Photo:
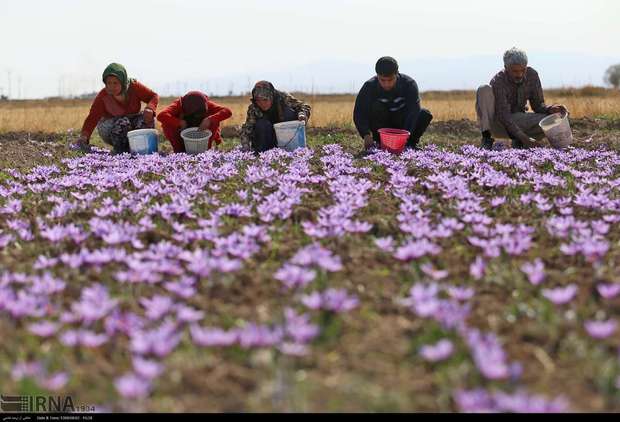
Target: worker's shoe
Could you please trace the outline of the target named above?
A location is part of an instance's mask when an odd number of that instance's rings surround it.
[[[483,135],[480,148],[487,150],[493,150],[494,140],[492,137],[484,136]]]

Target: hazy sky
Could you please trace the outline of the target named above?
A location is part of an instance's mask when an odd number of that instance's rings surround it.
[[[516,44],[534,57],[552,53],[589,57],[603,57],[620,62],[620,3],[616,0],[568,0],[556,1],[524,0],[509,2],[493,0],[436,0],[420,2],[401,0],[321,0],[307,1],[261,0],[174,1],[168,0],[109,0],[102,2],[71,0],[0,0],[0,91],[9,93],[9,71],[11,97],[39,97],[60,94],[74,94],[101,89],[100,74],[108,62],[117,61],[126,65],[130,74],[150,86],[170,90],[206,87],[210,90],[242,90],[264,74],[287,74],[287,84],[295,79],[294,69],[321,63],[358,63],[368,68],[362,70],[370,77],[377,57],[390,54],[403,62],[484,56],[497,56],[499,70],[502,51]],[[341,84],[342,74],[334,86],[344,92],[357,87],[358,78],[350,77],[351,84]],[[322,85],[319,81],[309,81],[310,69],[297,86]],[[449,81],[434,84],[446,89],[462,87],[460,80],[451,87]],[[578,59],[573,68],[561,72],[581,72]],[[226,86],[228,79],[236,82],[235,86]]]

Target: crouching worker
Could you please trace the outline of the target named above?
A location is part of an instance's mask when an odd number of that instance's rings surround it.
[[[180,134],[182,130],[191,127],[198,127],[202,130],[210,130],[212,135],[208,142],[208,149],[211,149],[214,141],[218,146],[221,142],[221,134],[220,123],[232,116],[231,110],[212,101],[204,93],[197,91],[192,91],[178,99],[161,111],[157,118],[161,125],[165,136],[170,142],[175,153],[185,152],[185,146]]]
[[[538,146],[545,135],[539,124],[547,115],[557,113],[569,113],[564,105],[557,104],[546,106],[540,79],[537,72],[532,68],[528,66],[528,59],[525,52],[514,47],[504,54],[504,69],[495,75],[490,84],[481,86],[477,92],[476,109],[478,120],[482,134],[481,148],[490,150],[493,146],[494,137],[512,140],[512,147],[520,149]],[[526,104],[528,100],[533,112],[527,112]]]
[[[376,76],[366,82],[361,89],[356,99],[353,116],[355,125],[360,135],[364,140],[364,146],[366,150],[380,145],[379,129],[388,128],[406,130],[410,132],[410,136],[407,142],[407,147],[416,148],[422,136],[428,127],[433,117],[429,111],[421,108],[418,86],[414,79],[399,72],[397,61],[391,57],[381,57],[375,65]]]
[[[129,144],[127,133],[132,130],[148,128],[154,128],[155,116],[159,98],[157,94],[136,80],[128,78],[126,70],[122,65],[113,62],[104,70],[102,78],[105,86],[95,98],[88,115],[84,122],[77,146],[84,151],[89,151],[89,140],[96,126],[100,136],[104,142],[112,146],[115,154],[129,152]],[[145,109],[141,112],[142,102],[146,103]]]
[[[252,91],[251,103],[248,108],[246,120],[241,129],[240,138],[243,151],[252,151],[260,153],[277,147],[277,141],[273,125],[282,122],[298,120],[307,122],[310,117],[311,107],[287,93],[276,90],[270,82],[262,81],[256,83]]]

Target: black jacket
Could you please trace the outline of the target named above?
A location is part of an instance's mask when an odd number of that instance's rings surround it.
[[[390,91],[386,91],[382,89],[376,76],[365,82],[356,99],[353,118],[356,127],[359,133],[362,138],[370,132],[370,112],[372,104],[377,100],[385,104],[390,112],[405,112],[405,121],[411,121],[420,111],[420,100],[418,86],[414,79],[404,74],[399,73],[395,87]]]

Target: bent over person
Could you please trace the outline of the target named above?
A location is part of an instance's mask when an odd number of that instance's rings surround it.
[[[156,111],[159,99],[158,94],[136,80],[128,78],[126,69],[118,63],[112,63],[104,71],[102,77],[105,88],[100,91],[94,100],[89,113],[83,125],[80,137],[77,143],[78,147],[85,151],[89,150],[89,140],[96,126],[100,136],[105,143],[112,145],[114,154],[129,152],[129,144],[127,133],[132,130],[147,128],[154,128]],[[145,109],[141,111],[142,102],[146,103]]]
[[[252,151],[260,153],[277,147],[277,141],[273,125],[278,123],[296,120],[307,121],[310,117],[311,107],[286,92],[276,90],[269,81],[258,81],[252,91],[251,103],[248,108],[246,120],[241,129],[240,138],[243,151]]]
[[[416,81],[410,77],[399,72],[397,61],[391,57],[381,57],[375,65],[376,76],[365,82],[356,99],[354,110],[354,123],[360,135],[364,140],[364,146],[366,150],[380,144],[379,129],[385,128],[402,129],[410,132],[410,136],[407,142],[407,147],[416,148],[421,137],[425,132],[433,118],[432,114],[428,110],[421,108],[419,92]]]
[[[537,72],[532,68],[528,66],[528,59],[525,52],[514,47],[504,54],[504,69],[495,75],[490,84],[481,86],[477,92],[476,109],[478,120],[482,134],[481,148],[492,150],[494,137],[512,139],[512,147],[520,149],[537,146],[545,135],[539,124],[547,115],[557,113],[568,113],[566,107],[560,104],[546,105],[540,79]],[[526,105],[528,101],[533,112],[529,112]]]
[[[208,142],[208,149],[212,148],[214,141],[218,146],[222,141],[220,123],[232,116],[231,110],[210,100],[207,95],[199,91],[191,91],[179,98],[159,113],[157,119],[161,124],[165,136],[170,142],[175,153],[185,152],[185,147],[183,139],[181,137],[181,131],[190,127],[197,127],[201,130],[209,130],[213,133]]]

